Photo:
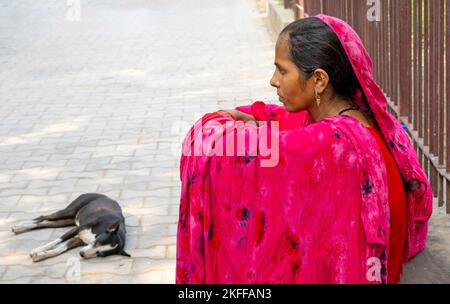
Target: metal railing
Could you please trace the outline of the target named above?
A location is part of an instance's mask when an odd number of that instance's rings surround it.
[[[390,111],[403,123],[407,126],[422,165],[429,178],[435,195],[438,199],[440,207],[446,203],[447,213],[450,213],[450,102],[446,99],[450,94],[450,82],[448,78],[450,74],[450,0],[373,0],[369,1],[355,0],[284,0],[285,7],[293,9],[297,18],[323,13],[343,19],[357,31],[371,56],[373,61],[375,79],[388,97]]]

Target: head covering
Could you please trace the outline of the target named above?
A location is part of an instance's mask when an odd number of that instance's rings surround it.
[[[402,175],[407,193],[408,209],[414,221],[409,223],[409,258],[415,255],[426,246],[427,224],[432,212],[432,190],[428,180],[419,162],[414,148],[402,126],[388,110],[386,97],[373,78],[373,68],[372,61],[360,38],[353,28],[342,20],[325,14],[320,14],[313,17],[323,21],[335,32],[341,43],[353,68],[362,90],[358,90],[353,102],[361,108],[370,110],[379,128]],[[362,101],[364,95],[367,102]]]

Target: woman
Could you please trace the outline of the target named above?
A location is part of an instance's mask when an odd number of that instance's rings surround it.
[[[426,247],[427,225],[432,209],[432,191],[410,141],[398,122],[387,110],[387,100],[373,79],[371,61],[358,36],[349,25],[334,17],[319,15],[293,22],[282,31],[276,45],[275,72],[270,82],[277,90],[282,107],[257,102],[250,106],[208,114],[194,125],[183,144],[184,153],[193,148],[200,139],[205,152],[217,149],[218,143],[227,145],[237,137],[229,136],[229,129],[248,143],[252,134],[261,134],[260,129],[267,126],[272,147],[277,146],[277,163],[273,166],[261,166],[267,155],[254,154],[248,146],[242,156],[183,153],[181,160],[182,190],[177,242],[177,283],[396,283],[400,280],[403,264]],[[240,120],[264,123],[235,127]]]

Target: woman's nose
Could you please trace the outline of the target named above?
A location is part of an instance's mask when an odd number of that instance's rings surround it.
[[[270,81],[270,85],[277,88],[279,87],[279,83],[275,78],[274,76],[273,76]]]

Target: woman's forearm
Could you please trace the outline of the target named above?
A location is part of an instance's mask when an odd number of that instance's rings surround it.
[[[258,121],[252,116],[250,115],[237,110],[224,110],[227,112],[236,120],[247,122],[251,121],[256,123],[258,126]]]

